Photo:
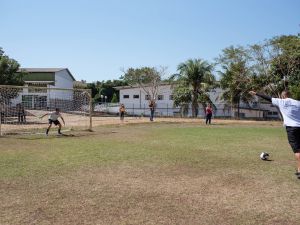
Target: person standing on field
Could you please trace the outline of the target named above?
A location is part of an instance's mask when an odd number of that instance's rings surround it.
[[[119,109],[120,119],[123,123],[124,120],[125,112],[126,111],[125,108],[124,104],[121,104],[120,108]]]
[[[46,135],[48,136],[48,133],[52,125],[52,122],[56,127],[58,124],[59,129],[58,127],[58,134],[61,135],[62,135],[61,130],[61,126],[62,128],[60,121],[59,122],[58,118],[61,118],[65,126],[65,122],[60,112],[59,108],[56,108],[54,112],[44,114],[44,115],[40,117],[42,119],[44,116],[49,115],[48,122],[49,120],[49,125],[46,131]]]
[[[211,120],[213,111],[210,103],[209,102],[206,108],[206,124],[209,124],[207,123],[211,124]]]
[[[155,102],[156,101],[152,100],[149,102],[150,116],[150,121],[153,121],[155,109]]]
[[[282,115],[283,119],[283,123],[286,129],[288,140],[291,147],[295,155],[295,157],[297,161],[297,170],[295,174],[299,180],[300,178],[300,101],[290,98],[290,92],[286,90],[281,93],[281,98],[273,98],[269,96],[262,94],[257,93],[254,91],[250,91],[250,94],[259,96],[260,97],[270,102],[274,105],[278,107]]]
[[[25,111],[24,106],[22,103],[18,103],[16,106],[18,117],[18,121],[19,123],[23,123],[25,122],[26,124],[26,115]]]

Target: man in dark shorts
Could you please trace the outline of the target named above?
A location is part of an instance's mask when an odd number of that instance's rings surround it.
[[[155,99],[154,99],[149,102],[150,116],[150,121],[153,121],[155,109],[156,103],[155,104]]]
[[[47,113],[40,117],[42,118],[47,115],[49,115],[49,120],[48,118],[49,124],[49,125],[46,131],[46,135],[48,136],[48,133],[52,125],[53,122],[56,127],[58,125],[59,126],[58,130],[58,134],[62,135],[61,130],[61,124],[59,120],[58,121],[59,116],[62,120],[65,126],[65,122],[61,114],[60,115],[60,111],[57,107],[55,111],[56,112],[48,113]]]
[[[210,103],[208,103],[208,104],[205,111],[206,111],[206,124],[209,124],[207,123],[211,124],[212,112],[213,114],[212,108]]]
[[[250,91],[250,94],[259,96],[260,97],[268,101],[272,102],[272,104],[278,107],[283,117],[284,126],[286,127],[286,130],[289,143],[295,155],[295,157],[297,161],[298,167],[296,172],[295,174],[300,180],[300,101],[294,100],[296,99],[289,98],[290,94],[289,91],[283,91],[281,95],[281,98],[272,98],[268,96],[254,92],[255,91]]]
[[[119,109],[120,119],[123,123],[125,114],[126,109],[125,111],[125,105],[123,104],[122,103]]]

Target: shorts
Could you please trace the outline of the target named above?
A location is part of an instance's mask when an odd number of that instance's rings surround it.
[[[50,124],[54,123],[54,125],[60,125],[60,124],[59,120],[54,120],[48,119],[49,123]]]
[[[208,113],[210,114],[206,114],[206,118],[209,119],[213,118],[212,117],[212,113]]]
[[[287,134],[289,143],[292,148],[293,152],[296,153],[300,153],[300,127],[293,127],[287,126],[286,129]]]

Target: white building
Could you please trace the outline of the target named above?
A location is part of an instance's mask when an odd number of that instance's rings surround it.
[[[136,86],[123,86],[114,88],[120,91],[120,104],[122,103],[125,105],[127,113],[137,115],[150,115],[149,106],[148,108],[150,98],[143,89]],[[163,116],[171,115],[175,112],[177,112],[180,110],[178,108],[174,108],[173,105],[174,105],[172,91],[172,86],[169,84],[163,84],[158,87],[158,92],[156,102],[156,113],[160,115],[165,115]]]
[[[73,100],[73,83],[75,79],[71,73],[67,68],[21,68],[18,72],[25,72],[25,76],[23,78],[25,84],[22,92],[13,102],[17,103],[22,102],[26,108],[44,108],[46,107],[51,108],[60,107],[64,104]]]
[[[114,88],[120,91],[120,104],[122,103],[125,105],[127,113],[133,115],[149,115],[149,98],[143,89],[136,86],[123,86]],[[181,113],[180,107],[175,107],[173,99],[173,86],[169,84],[162,84],[158,89],[158,93],[156,101],[156,114],[162,116],[175,116]],[[257,103],[255,102],[251,108],[247,105],[243,103],[240,104],[240,117],[247,118],[277,118],[277,110],[269,104],[259,104],[259,108]],[[212,102],[214,106],[214,111],[213,113],[215,117],[233,117],[238,113],[238,109],[231,107],[231,105],[222,100],[222,95],[224,91],[220,88],[215,88],[208,93]],[[198,117],[205,117],[205,111],[201,104],[199,107]],[[186,116],[191,116],[192,113],[190,105]]]

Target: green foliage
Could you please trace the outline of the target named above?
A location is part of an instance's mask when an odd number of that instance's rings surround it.
[[[18,62],[15,60],[5,55],[1,47],[0,50],[0,85],[23,85],[23,83],[24,83],[22,79],[23,73],[17,73],[17,70],[18,72],[20,66]]]
[[[130,85],[135,86],[137,86],[142,89],[146,94],[150,96],[150,99],[154,100],[157,98],[158,92],[158,88],[162,82],[165,74],[166,68],[162,67],[158,68],[152,67],[142,67],[140,68],[130,68],[126,71],[125,71],[123,76],[121,78]]]
[[[300,101],[300,84],[292,86],[291,86],[290,90],[292,94],[292,98]]]
[[[215,82],[215,78],[212,72],[213,66],[206,61],[199,59],[190,59],[185,62],[178,65],[179,74],[174,76],[174,78],[178,77],[176,81],[178,87],[174,91],[175,101],[175,105],[185,105],[188,103],[192,103],[192,116],[197,117],[199,105],[199,99],[202,104],[201,98],[203,101],[205,93],[212,87]]]
[[[275,48],[280,50],[280,54],[275,57],[272,61],[272,65],[271,72],[278,77],[285,78],[284,82],[286,82],[284,87],[289,86],[298,85],[300,82],[300,36],[295,36],[291,35],[289,36],[282,36],[271,39],[270,42]]]
[[[239,110],[240,102],[242,101],[249,104],[253,97],[248,93],[252,88],[251,80],[252,80],[251,72],[248,65],[250,60],[250,56],[248,51],[242,47],[233,48],[232,46],[223,50],[223,55],[219,55],[218,61],[221,65],[223,70],[219,72],[221,76],[220,83],[221,88],[224,89],[224,94],[223,92],[222,98],[229,103],[238,108],[238,112],[237,116],[239,117]]]
[[[19,64],[16,60],[10,58],[4,54],[4,52],[1,47],[0,50],[0,85],[23,85],[24,83],[22,79],[25,73],[21,72],[17,73],[19,69],[20,65]],[[1,87],[0,90],[0,103],[2,103],[9,104],[11,100],[12,99],[18,96],[21,90],[22,89],[15,88],[11,88]]]
[[[176,106],[180,106],[185,104],[189,104],[190,103],[192,99],[192,95],[191,90],[187,86],[178,84],[174,89],[173,94],[174,105]]]
[[[116,93],[114,93],[112,99],[111,98],[111,103],[118,103],[118,98]]]
[[[113,87],[124,86],[128,85],[129,84],[125,81],[121,80],[108,80],[106,81],[99,82],[101,81],[99,81],[87,84],[87,88],[91,89],[92,90],[92,94],[93,102],[96,103],[103,101],[105,101],[105,96],[107,96],[106,102],[112,102],[113,96],[116,95],[116,99],[119,99],[119,92]],[[102,99],[101,97],[102,94]]]
[[[281,92],[286,89],[290,89],[300,83],[300,37],[295,35],[291,35],[287,36],[284,35],[267,40],[263,43],[250,46],[250,51],[253,58],[253,64],[252,68],[254,76],[256,76],[256,80],[258,85],[260,89],[272,95],[279,97]]]
[[[161,81],[161,76],[158,70],[154,67],[142,67],[140,68],[135,68],[137,69],[131,68],[129,68],[125,73],[123,77],[122,77],[124,81],[125,81],[130,85],[145,85],[143,86],[149,85],[154,82]]]

